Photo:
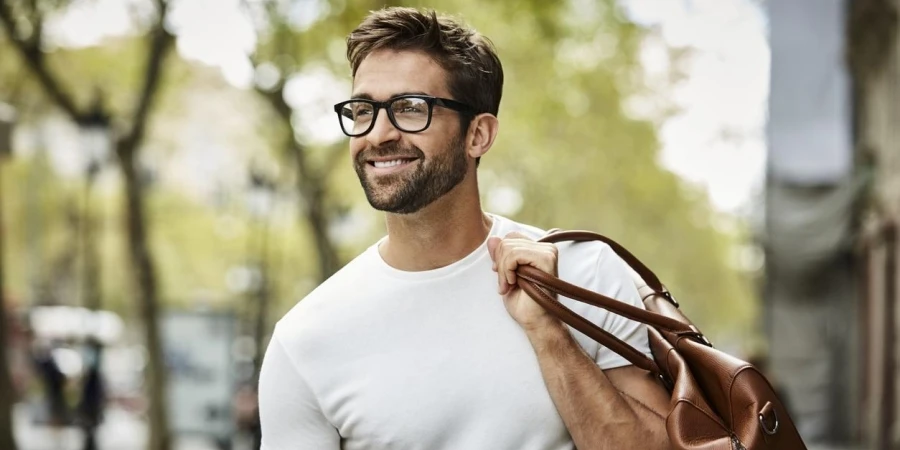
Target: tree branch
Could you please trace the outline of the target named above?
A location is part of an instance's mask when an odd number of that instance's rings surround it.
[[[347,152],[347,145],[343,142],[330,146],[326,150],[327,152],[324,167],[322,171],[323,177],[326,174],[331,174],[339,164],[344,162]]]
[[[165,28],[165,22],[168,11],[168,2],[164,0],[157,0],[157,6],[159,11],[157,21],[150,33],[150,47],[146,65],[144,82],[133,117],[130,131],[122,137],[117,148],[121,152],[134,152],[144,137],[148,115],[153,102],[157,96],[161,71],[165,57],[174,44],[174,38]]]
[[[84,113],[77,108],[71,96],[64,89],[47,67],[45,55],[41,50],[41,28],[42,19],[38,10],[34,11],[35,19],[34,30],[32,38],[27,40],[20,38],[20,34],[16,28],[12,10],[8,0],[0,0],[0,22],[5,30],[10,41],[36,76],[50,99],[66,113],[76,123],[82,121]]]
[[[264,90],[257,87],[256,91],[268,101],[270,105],[283,120],[290,127],[293,110],[284,99],[284,81],[282,80],[274,89],[268,90]],[[299,176],[304,179],[311,179],[312,174],[307,166],[306,161],[307,147],[296,141],[293,135],[293,128],[290,134],[291,143],[290,147],[292,151],[298,159],[298,168],[300,171]]]
[[[290,123],[293,112],[292,108],[287,103],[284,99],[284,79],[273,89],[269,90],[264,90],[257,88],[258,92],[263,95],[277,113],[284,119],[286,123]]]

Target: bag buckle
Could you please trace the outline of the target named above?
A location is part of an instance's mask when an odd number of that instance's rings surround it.
[[[660,371],[661,372],[657,373],[657,377],[666,389],[671,392],[674,388],[674,381]]]
[[[689,325],[690,331],[677,333],[678,336],[682,336],[694,338],[696,340],[700,343],[712,348],[714,347],[711,341],[701,332],[693,325]]]
[[[680,304],[668,290],[664,288],[662,292],[660,292],[661,295],[677,308],[680,308]]]
[[[701,333],[697,333],[697,338],[704,344],[712,348],[713,346],[712,342],[703,334]]]

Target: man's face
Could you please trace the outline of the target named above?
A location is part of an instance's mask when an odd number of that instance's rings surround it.
[[[368,200],[375,209],[398,214],[410,214],[418,211],[449,192],[465,178],[468,168],[468,164],[458,113],[435,105],[430,126],[420,133],[404,133],[394,127],[384,109],[378,112],[373,129],[367,135],[350,139],[351,158]],[[446,98],[450,98],[447,88],[445,71],[426,54],[419,52],[382,50],[370,54],[361,64],[356,73],[352,98],[369,98],[379,102],[404,94],[422,94]]]

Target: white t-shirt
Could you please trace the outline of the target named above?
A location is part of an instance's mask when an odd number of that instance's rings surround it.
[[[259,401],[264,450],[375,450],[379,449],[466,450],[570,450],[575,448],[544,384],[534,350],[521,327],[509,316],[497,291],[497,279],[485,242],[468,256],[446,267],[412,273],[391,268],[379,255],[377,242],[304,298],[278,322],[265,355],[259,385]],[[558,269],[562,279],[643,308],[626,266],[605,243],[560,243]],[[649,356],[646,326],[563,297],[561,302]],[[574,330],[575,338],[603,370],[628,365],[626,360]],[[536,239],[545,232],[493,214],[492,237],[517,231]]]

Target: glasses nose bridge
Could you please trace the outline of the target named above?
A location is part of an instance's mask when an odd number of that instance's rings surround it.
[[[391,102],[384,102],[375,105],[375,110],[372,127],[367,134],[368,139],[374,143],[379,144],[386,141],[399,138],[400,130],[394,122],[393,118],[389,110],[391,107]],[[385,113],[385,118],[380,120],[381,112]]]
[[[376,115],[378,115],[383,111],[385,114],[385,120],[388,120],[395,128],[396,126],[392,116],[392,112],[393,100],[389,100],[384,102],[379,103],[377,107],[378,109]],[[378,119],[376,116],[376,122]]]

